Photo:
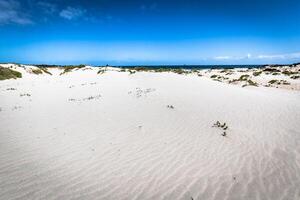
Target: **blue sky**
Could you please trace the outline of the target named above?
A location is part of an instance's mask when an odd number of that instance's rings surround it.
[[[300,0],[155,0],[99,0],[95,1],[81,0],[0,0],[0,62],[38,63],[59,64],[106,64],[119,65],[142,64],[252,64],[291,63],[300,61]]]

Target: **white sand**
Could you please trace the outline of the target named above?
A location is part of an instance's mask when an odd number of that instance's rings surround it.
[[[252,199],[269,200],[300,200],[300,91],[261,87],[243,87],[214,81],[204,76],[200,77],[194,74],[180,75],[173,73],[159,73],[141,72],[130,75],[126,72],[108,71],[103,74],[97,74],[98,69],[93,68],[81,69],[59,76],[62,71],[58,69],[48,69],[53,75],[34,75],[28,70],[15,67],[20,71],[25,70],[21,79],[0,81],[0,199],[8,200],[16,199],[151,199],[248,200]],[[211,126],[218,120],[228,124],[227,137],[221,136],[223,130]],[[174,109],[168,108],[167,105],[173,105]]]

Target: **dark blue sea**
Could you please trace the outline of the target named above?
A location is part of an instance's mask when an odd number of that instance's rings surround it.
[[[140,68],[159,69],[163,69],[161,68],[168,69],[224,69],[243,68],[260,68],[266,66],[264,65],[126,65],[128,66],[123,65],[121,66],[114,66],[112,67],[129,68]]]

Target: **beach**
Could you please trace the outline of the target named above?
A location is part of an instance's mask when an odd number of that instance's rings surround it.
[[[68,70],[56,67],[50,67],[38,73],[39,68],[32,65],[0,64],[4,68],[8,68],[22,73],[22,78],[0,80],[0,199],[146,199],[257,200],[300,200],[300,84],[299,73],[300,65],[281,67],[268,67],[260,69],[166,70],[126,69],[107,67],[100,68],[91,66],[75,67]]]

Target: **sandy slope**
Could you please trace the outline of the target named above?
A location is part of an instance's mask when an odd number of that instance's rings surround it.
[[[242,87],[214,81],[204,76],[141,72],[130,75],[126,72],[109,71],[99,75],[96,69],[79,70],[59,76],[62,70],[50,69],[52,76],[28,74],[21,79],[0,81],[0,199],[164,199],[239,200],[243,199],[280,200],[300,200],[300,92],[296,91],[261,87]],[[217,120],[228,123],[227,137],[221,136],[223,130],[212,126]],[[166,105],[172,105],[175,109],[170,109]]]

